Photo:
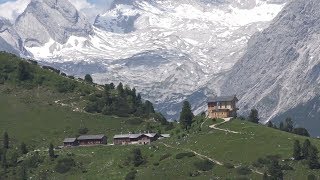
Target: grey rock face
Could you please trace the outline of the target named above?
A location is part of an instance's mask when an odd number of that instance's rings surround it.
[[[69,37],[73,35],[78,36],[87,36],[92,33],[92,27],[83,15],[77,11],[73,5],[67,0],[33,0],[27,7],[23,14],[18,17],[15,24],[15,28],[25,42],[26,46],[30,47],[35,46],[40,46],[48,42],[50,38],[62,44],[63,44],[67,41]]]
[[[8,20],[1,18],[0,19],[0,51],[4,51],[12,53],[17,55],[21,55],[25,56],[30,55],[24,47],[22,40],[12,26],[12,25],[9,20]]]
[[[320,94],[320,72],[319,68],[320,58],[320,37],[319,33],[320,23],[320,3],[316,0],[295,0],[286,6],[273,22],[270,27],[252,37],[249,41],[247,50],[245,54],[235,65],[229,73],[221,89],[221,94],[238,94],[241,98],[239,102],[240,108],[243,113],[247,112],[252,108],[257,108],[261,116],[261,122],[267,122],[282,114],[288,110],[309,102]],[[303,125],[310,126],[309,122],[301,119],[297,119]],[[306,118],[309,111],[307,110],[303,112]],[[303,116],[298,116],[295,118],[300,118]],[[319,110],[319,106],[315,109]]]

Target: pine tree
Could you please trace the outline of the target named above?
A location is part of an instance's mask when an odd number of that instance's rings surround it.
[[[26,180],[28,179],[26,169],[24,165],[22,165],[19,169],[18,167],[17,175],[17,179]]]
[[[148,101],[146,101],[144,107],[145,105],[145,114],[149,115],[150,114],[155,113],[155,111],[153,105],[150,101],[146,100]]]
[[[138,148],[134,149],[133,150],[133,164],[136,168],[137,167],[142,164],[144,163],[144,158],[142,156],[141,150]]]
[[[293,122],[291,118],[289,116],[287,119],[286,117],[284,128],[284,130],[288,132],[292,132],[294,128]]]
[[[270,175],[270,179],[277,180],[282,180],[283,178],[283,173],[281,169],[281,166],[280,166],[278,161],[276,160],[272,160],[268,168],[268,171]]]
[[[309,148],[308,155],[308,160],[307,158],[309,168],[312,169],[318,169],[319,167],[318,154],[318,150],[315,146],[311,145]]]
[[[309,155],[309,149],[311,145],[310,141],[307,139],[306,139],[303,144],[301,151],[302,152],[302,156],[304,159],[308,159]]]
[[[9,149],[9,137],[7,132],[4,132],[3,139],[3,148],[5,149]]]
[[[266,172],[263,174],[263,180],[268,180],[268,176]]]
[[[192,120],[194,116],[191,110],[191,106],[189,102],[188,101],[184,101],[181,113],[180,114],[180,123],[182,127],[183,128],[187,130],[191,125],[192,124]]]
[[[294,142],[293,153],[293,157],[295,160],[299,160],[301,157],[301,148],[299,140],[295,140]]]
[[[27,154],[28,152],[28,150],[26,145],[23,141],[20,146],[20,150],[22,154]]]
[[[90,74],[86,74],[84,80],[89,83],[93,83],[93,80]]]
[[[259,123],[259,118],[258,111],[255,109],[251,109],[251,110],[250,114],[248,118],[250,122],[257,123]]]
[[[284,131],[284,123],[282,122],[280,122],[279,127],[280,130],[283,131]]]
[[[270,120],[267,124],[267,127],[269,127],[273,128],[274,125],[273,124]]]
[[[2,167],[6,172],[6,170],[8,166],[6,154],[6,151],[4,151],[2,155],[2,159],[1,157],[2,161]]]
[[[49,151],[48,151],[50,159],[51,158],[55,158],[54,149],[54,147],[52,143],[50,143],[49,147]]]
[[[28,63],[23,61],[20,61],[18,65],[18,78],[20,81],[24,81],[30,79],[31,79],[32,75],[31,77],[30,67]]]
[[[120,82],[117,87],[117,91],[119,95],[119,96],[123,97],[125,93],[124,92],[123,84]]]

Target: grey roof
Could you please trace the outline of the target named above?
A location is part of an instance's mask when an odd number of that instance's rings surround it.
[[[235,97],[237,101],[238,99],[237,100],[236,96],[216,96],[218,97],[211,98],[207,101],[210,102],[223,102],[230,101],[234,100]]]
[[[156,136],[158,134],[156,133],[146,133],[148,134],[143,134],[149,137],[153,137],[152,138]]]
[[[65,138],[63,142],[66,143],[71,143],[75,142],[77,138]]]
[[[79,140],[88,140],[97,139],[101,139],[106,135],[102,134],[98,134],[100,135],[82,135],[77,138]]]
[[[170,134],[161,134],[161,136],[165,138],[169,138],[170,136]]]
[[[126,138],[134,139],[139,137],[143,135],[150,137],[154,137],[158,134],[156,133],[149,133],[141,134],[143,133],[140,133],[136,134],[123,134],[115,135],[114,137],[115,139]]]

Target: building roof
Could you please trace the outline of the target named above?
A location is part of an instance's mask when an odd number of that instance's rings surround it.
[[[152,138],[156,136],[158,134],[156,133],[146,133],[148,134],[143,134],[145,135]]]
[[[114,137],[115,139],[120,138],[128,138],[132,139],[133,138],[137,138],[143,135],[144,134],[138,133],[140,134],[125,134],[115,135]]]
[[[170,136],[170,134],[161,134],[161,136],[165,138],[169,138]]]
[[[64,143],[71,143],[75,142],[77,138],[65,138],[63,142]]]
[[[147,133],[145,134],[140,133],[136,134],[123,134],[115,135],[114,138],[115,139],[128,138],[133,139],[138,138],[144,135],[145,136],[153,138],[154,137],[158,134],[156,133]]]
[[[237,97],[235,95],[233,96],[219,96],[212,98],[209,99],[208,102],[222,102],[233,101],[235,98],[237,102],[238,101]]]
[[[104,137],[106,136],[104,134],[100,134],[98,135],[82,135],[77,138],[79,140],[88,140],[99,139],[99,140],[103,138]]]

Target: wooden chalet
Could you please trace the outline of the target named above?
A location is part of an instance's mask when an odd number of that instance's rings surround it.
[[[208,117],[211,118],[224,118],[233,117],[235,116],[238,109],[237,110],[236,104],[238,100],[236,96],[219,96],[221,97],[216,97],[208,101]]]
[[[78,144],[77,138],[65,138],[63,142],[63,143],[65,147],[70,146],[77,146]]]
[[[86,146],[90,145],[107,144],[107,137],[105,135],[101,134],[99,135],[84,135],[80,136],[77,138],[79,145]]]
[[[140,133],[138,134],[125,134],[115,135],[113,141],[115,145],[119,145],[136,144],[149,144],[154,141],[155,141],[162,136],[156,133],[148,133],[144,134]]]

